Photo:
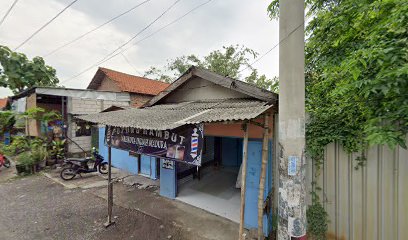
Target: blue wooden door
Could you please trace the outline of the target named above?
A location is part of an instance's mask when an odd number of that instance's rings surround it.
[[[244,221],[245,227],[250,229],[258,227],[258,206],[259,184],[261,171],[262,159],[262,142],[258,141],[249,141],[248,146],[248,150],[247,171],[246,176],[245,215]],[[265,184],[264,199],[268,196],[268,194],[271,190],[272,183],[271,172],[272,150],[270,142],[269,147],[269,151],[266,180]],[[267,235],[270,230],[271,224],[270,220],[270,216],[264,215],[264,234]]]
[[[141,155],[141,161],[140,170],[140,174],[151,177],[151,170],[152,172],[151,165],[151,156]]]

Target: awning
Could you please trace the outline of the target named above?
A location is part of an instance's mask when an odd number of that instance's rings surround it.
[[[225,99],[223,100],[199,101],[171,104],[162,104],[140,109],[130,109],[107,112],[82,116],[77,116],[78,119],[100,124],[121,127],[131,127],[145,129],[162,130],[172,129],[187,124],[240,120],[247,120],[255,118],[271,107],[272,105],[262,101],[242,99]]]

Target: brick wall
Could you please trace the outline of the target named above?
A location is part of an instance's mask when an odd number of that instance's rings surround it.
[[[107,108],[113,105],[118,106],[129,106],[130,103],[127,101],[117,101],[107,100],[89,99],[75,98],[71,97],[68,101],[68,113],[72,115],[78,115],[98,113]],[[92,139],[91,136],[84,136],[76,137],[76,125],[74,119],[71,118],[69,122],[68,131],[68,136],[79,145],[86,151],[91,151],[91,143]],[[75,143],[68,142],[68,149],[69,153],[82,153],[82,151]]]
[[[129,106],[129,102],[125,101],[100,100],[94,99],[71,98],[70,108],[69,109],[69,113],[76,114],[87,114],[98,113],[107,108],[113,105],[118,106]]]
[[[138,107],[142,106],[144,104],[150,100],[154,96],[149,95],[133,93],[130,93],[131,102],[131,106]]]

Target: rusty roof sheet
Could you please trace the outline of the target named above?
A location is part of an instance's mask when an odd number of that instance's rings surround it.
[[[122,127],[132,127],[144,129],[162,130],[171,129],[187,124],[240,120],[247,120],[255,118],[271,107],[272,105],[262,101],[241,99],[226,99],[228,100],[208,101],[187,102],[175,104],[162,104],[140,109],[131,109],[100,113],[83,116],[78,116],[77,118],[87,121],[100,124]]]

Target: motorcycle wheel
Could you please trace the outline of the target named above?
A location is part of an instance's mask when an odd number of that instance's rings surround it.
[[[108,163],[104,162],[105,163],[101,163],[98,167],[98,169],[101,174],[107,174],[108,172]]]
[[[63,168],[60,174],[60,176],[62,179],[68,181],[66,180],[71,180],[76,176],[76,172],[73,168],[69,167],[65,168]]]

